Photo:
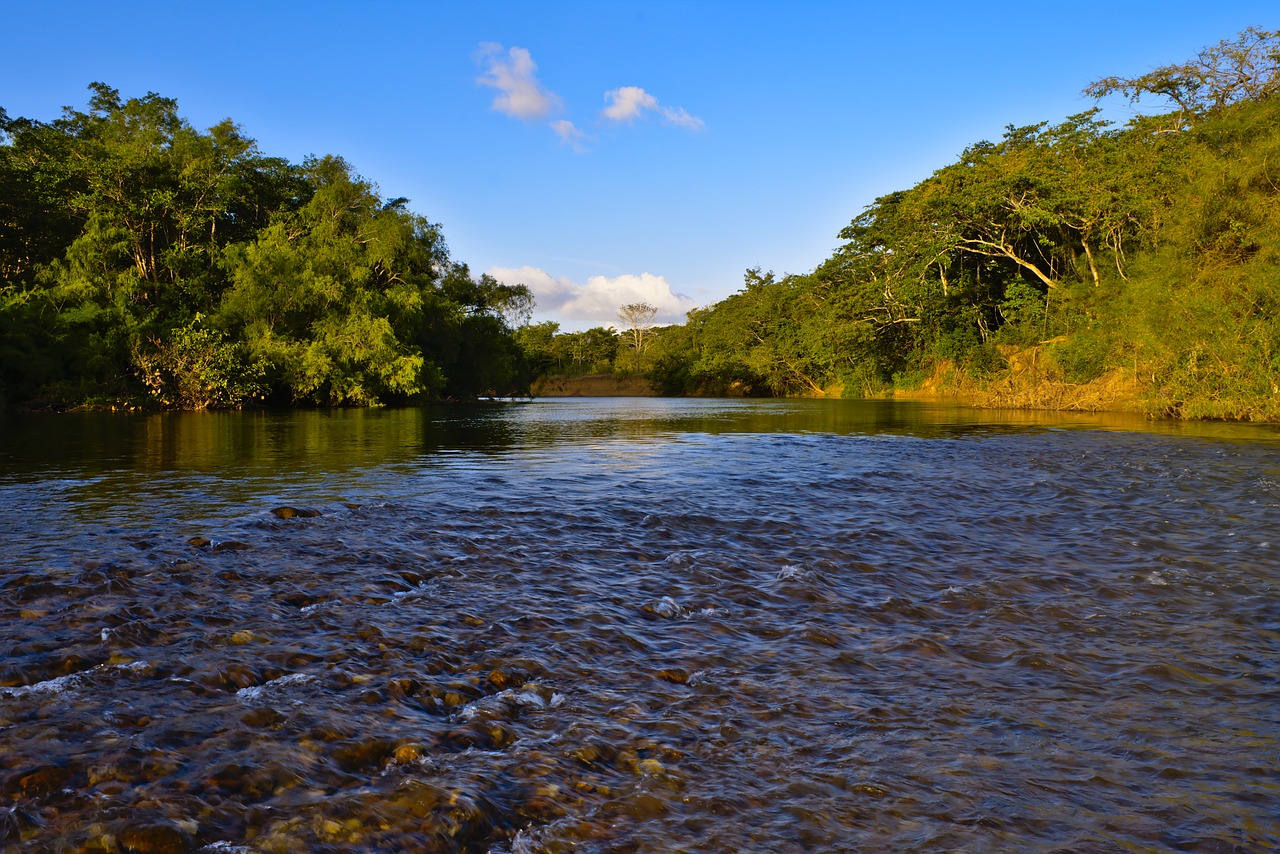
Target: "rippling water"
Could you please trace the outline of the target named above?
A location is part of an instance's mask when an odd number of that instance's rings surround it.
[[[996,851],[1267,851],[1280,848],[1280,440],[1274,430],[1149,424],[886,403],[650,400],[561,400],[383,412],[7,418],[0,436],[0,850],[133,851]]]

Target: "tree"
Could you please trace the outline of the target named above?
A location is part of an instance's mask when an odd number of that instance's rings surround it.
[[[1251,26],[1232,39],[1224,39],[1216,45],[1201,50],[1192,61],[1162,66],[1146,74],[1130,78],[1112,76],[1096,81],[1083,91],[1088,96],[1099,100],[1117,92],[1134,103],[1146,95],[1168,98],[1179,107],[1179,125],[1193,117],[1216,111],[1243,101],[1259,101],[1280,92],[1280,30],[1270,31]]]
[[[588,372],[612,370],[619,348],[619,339],[617,333],[605,327],[594,327],[585,331],[560,334],[556,336],[557,348],[563,348],[563,352],[575,370]]]
[[[268,378],[282,391],[288,389],[293,399],[334,405],[375,403],[389,396],[402,398],[440,389],[443,378],[437,364],[423,356],[423,315],[437,312],[461,314],[456,304],[438,299],[438,280],[451,271],[446,249],[437,226],[394,205],[384,205],[372,185],[355,175],[341,157],[312,159],[304,165],[314,193],[300,209],[283,213],[251,243],[228,248],[224,263],[233,283],[223,299],[217,320],[247,343],[250,357],[266,366]]]
[[[563,367],[562,354],[556,344],[560,323],[553,321],[546,321],[538,324],[526,323],[515,330],[513,338],[533,379]]]
[[[523,370],[512,329],[528,320],[534,304],[529,288],[471,275],[466,265],[452,261],[438,226],[409,210],[406,198],[385,199],[339,157],[311,157],[299,165],[266,156],[229,118],[202,132],[189,125],[173,100],[154,93],[127,99],[105,84],[93,83],[87,110],[64,109],[62,117],[47,124],[0,114],[0,392],[15,404],[40,397],[49,404],[146,397],[161,405],[189,408],[237,406],[260,398],[334,405],[512,390]]]
[[[645,352],[653,326],[652,322],[658,311],[656,307],[643,302],[622,305],[618,312],[618,317],[623,327],[623,335],[627,339],[628,345],[638,357]]]

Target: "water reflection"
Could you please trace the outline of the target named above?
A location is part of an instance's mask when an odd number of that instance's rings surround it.
[[[110,470],[229,472],[253,474],[262,470],[333,471],[401,461],[448,451],[502,452],[557,443],[663,438],[690,433],[823,433],[835,435],[895,435],[936,438],[1055,429],[1123,431],[1242,441],[1276,441],[1280,427],[1268,425],[1152,421],[1125,413],[1078,414],[1011,410],[981,410],[939,403],[799,400],[764,401],[642,398],[569,399],[458,404],[405,409],[268,412],[127,414],[11,414],[0,419],[0,477],[15,479],[26,473],[43,477],[52,469],[90,475]]]

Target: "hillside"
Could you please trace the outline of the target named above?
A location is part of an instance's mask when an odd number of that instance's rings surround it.
[[[1175,417],[1280,420],[1280,102],[1280,33],[1251,29],[1184,62],[1129,80],[1108,77],[1090,86],[1088,94],[1158,100],[1177,109],[1115,127],[1095,109],[1056,122],[1009,128],[998,142],[979,141],[918,185],[876,199],[841,232],[841,247],[809,274],[778,276],[752,269],[741,291],[658,334],[650,350],[653,382],[666,393],[717,393],[734,384],[762,395],[814,395],[838,387],[847,396],[881,395],[941,377],[1004,405],[1054,406],[1069,398],[1105,406],[1105,400],[1072,392],[1103,377],[1150,414]],[[1035,352],[1034,373],[1010,363],[1010,353]]]

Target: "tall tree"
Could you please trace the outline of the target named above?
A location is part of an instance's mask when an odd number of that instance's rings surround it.
[[[622,326],[623,333],[627,340],[630,347],[638,357],[645,352],[653,325],[653,321],[657,313],[657,308],[644,302],[638,302],[621,306],[618,311],[618,318]]]

